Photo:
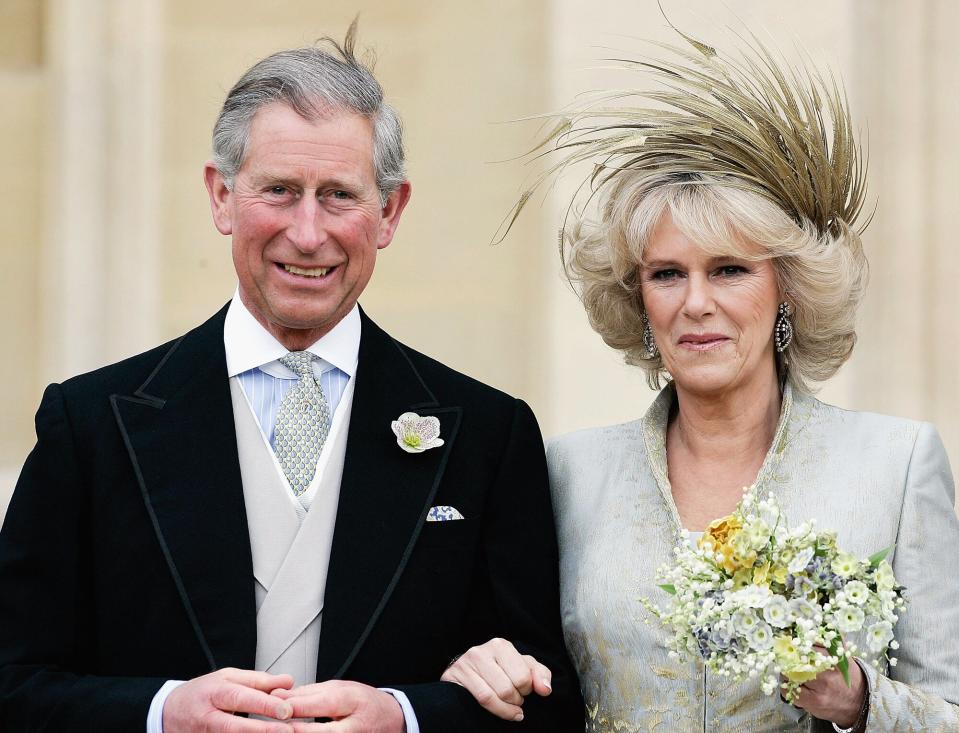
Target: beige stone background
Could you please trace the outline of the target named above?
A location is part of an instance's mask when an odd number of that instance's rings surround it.
[[[504,245],[488,246],[495,230],[532,171],[527,165],[499,162],[523,152],[535,137],[536,126],[505,122],[557,108],[583,90],[629,84],[623,74],[601,68],[604,56],[643,51],[640,38],[673,40],[654,0],[361,0],[339,5],[303,0],[0,0],[0,274],[0,312],[5,313],[0,381],[4,386],[0,435],[0,516],[33,439],[32,417],[45,384],[124,357],[179,334],[205,318],[231,296],[234,286],[227,242],[212,227],[200,175],[215,115],[227,89],[250,64],[271,51],[343,34],[354,13],[361,12],[361,40],[378,51],[378,76],[406,123],[413,198],[393,245],[383,253],[363,302],[370,315],[400,338],[476,377],[528,399],[547,434],[639,417],[652,397],[642,378],[591,333],[578,303],[560,276],[554,245],[567,185],[531,207]],[[871,155],[870,183],[879,211],[865,238],[872,266],[870,293],[861,314],[860,343],[852,360],[822,393],[839,405],[931,420],[938,425],[954,463],[959,464],[957,325],[959,253],[953,242],[959,156],[957,100],[959,5],[951,0],[664,0],[671,19],[690,33],[729,49],[732,29],[752,28],[794,57],[799,41],[816,59],[841,73]]]

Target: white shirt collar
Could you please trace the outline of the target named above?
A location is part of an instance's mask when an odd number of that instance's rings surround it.
[[[242,302],[237,289],[231,301],[224,324],[224,342],[228,373],[232,377],[259,366],[274,376],[294,379],[296,375],[281,364],[277,360],[289,353],[253,316]],[[340,369],[352,378],[356,372],[361,331],[361,322],[358,306],[354,305],[350,312],[330,331],[306,350],[318,357],[329,365]]]

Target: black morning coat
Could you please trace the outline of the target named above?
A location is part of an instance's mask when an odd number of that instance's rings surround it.
[[[180,339],[121,362],[46,388],[36,419],[38,442],[26,461],[0,533],[0,732],[19,733],[30,731],[143,733],[150,701],[166,679],[190,679],[224,667],[253,668],[256,641],[254,579],[223,341],[224,309]],[[330,561],[316,680],[347,679],[405,691],[414,707],[422,733],[484,731],[583,731],[584,717],[578,686],[564,647],[559,615],[557,551],[541,434],[528,405],[454,371],[394,341],[364,314],[354,399]],[[437,681],[452,657],[495,636],[506,638],[553,669],[553,695],[527,699],[523,723],[501,721],[482,709],[462,687]],[[416,455],[399,448],[389,424],[405,411],[439,417],[444,445]],[[436,504],[456,507],[465,520],[426,523],[427,511]]]

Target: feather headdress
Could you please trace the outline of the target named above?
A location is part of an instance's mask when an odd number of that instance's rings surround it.
[[[670,24],[689,47],[658,43],[672,58],[610,59],[621,66],[640,69],[659,83],[658,89],[613,91],[593,96],[587,102],[557,115],[559,123],[532,152],[562,155],[524,192],[504,223],[504,237],[536,188],[574,164],[592,160],[594,169],[580,187],[591,197],[608,188],[624,172],[676,175],[678,181],[692,174],[745,188],[771,200],[799,223],[810,222],[820,234],[835,233],[848,226],[852,230],[864,204],[866,164],[862,150],[854,138],[846,96],[831,74],[828,81],[808,62],[787,67],[754,36],[740,61],[722,57],[714,48],[688,36]],[[625,106],[631,98],[661,106]]]

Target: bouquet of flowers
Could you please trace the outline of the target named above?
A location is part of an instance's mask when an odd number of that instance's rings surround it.
[[[892,631],[905,600],[886,557],[891,547],[863,560],[838,549],[834,531],[816,531],[814,520],[791,529],[785,526],[783,514],[773,494],[760,501],[750,486],[732,515],[712,522],[695,547],[686,542],[674,549],[675,562],[658,568],[657,579],[673,599],[665,610],[644,599],[643,603],[672,633],[667,645],[673,658],[699,653],[713,672],[739,680],[759,677],[765,695],[780,689],[787,702],[795,701],[801,685],[827,669],[838,667],[849,684],[849,663],[857,648],[844,637],[863,633],[876,665],[881,657],[896,665],[888,650],[899,648]]]

